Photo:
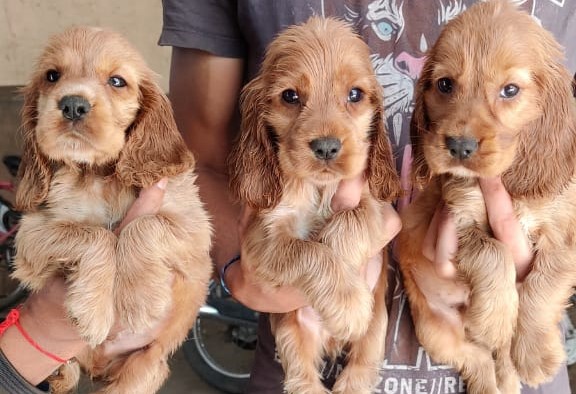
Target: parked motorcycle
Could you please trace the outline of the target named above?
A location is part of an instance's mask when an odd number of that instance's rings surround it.
[[[257,329],[258,313],[243,306],[227,294],[216,281],[210,281],[209,292],[205,305],[201,307],[199,314],[193,327],[189,333],[188,339],[183,346],[183,352],[189,364],[200,377],[212,386],[226,393],[243,393],[249,378],[257,340]]]

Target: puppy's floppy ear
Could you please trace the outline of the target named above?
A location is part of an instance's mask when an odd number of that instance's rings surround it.
[[[266,96],[265,84],[261,76],[258,76],[244,87],[240,98],[241,126],[239,138],[232,150],[230,157],[230,185],[234,194],[240,201],[257,208],[267,208],[275,206],[279,201],[281,194],[281,176],[273,132],[268,128],[265,121],[266,112],[269,105]]]
[[[377,199],[385,201],[393,201],[400,196],[401,189],[399,177],[394,164],[393,156],[387,131],[384,125],[384,116],[382,92],[379,85],[375,82],[378,87],[376,90],[376,95],[372,99],[375,110],[371,126],[371,144],[368,162],[368,166],[366,174],[371,193]]]
[[[431,172],[424,155],[422,140],[422,134],[429,132],[429,123],[424,100],[424,91],[430,83],[430,76],[431,72],[429,62],[427,61],[422,71],[422,75],[420,76],[416,87],[415,100],[415,106],[412,114],[410,126],[410,134],[412,153],[412,181],[414,185],[419,188],[423,188],[431,179]]]
[[[574,176],[576,165],[576,110],[572,93],[572,77],[561,62],[561,50],[548,33],[539,38],[544,42],[541,48],[548,55],[544,56],[546,63],[542,69],[533,76],[541,94],[539,99],[541,116],[521,131],[515,159],[513,165],[503,176],[507,189],[513,197],[529,197],[536,198],[561,192]]]
[[[126,184],[138,187],[146,187],[158,182],[161,178],[174,176],[181,173],[194,166],[194,159],[191,153],[187,148],[177,128],[169,100],[156,83],[150,78],[144,78],[140,85],[140,107],[136,118],[127,133],[127,140],[126,145],[123,149],[116,167],[118,177]]]
[[[38,110],[37,106],[39,95],[39,90],[36,82],[32,82],[22,90],[24,99],[21,116],[22,118],[21,131],[24,145],[21,163],[19,169],[19,176],[20,180],[16,194],[16,209],[23,212],[35,211],[38,206],[44,202],[48,194],[49,187],[53,174],[53,170],[50,161],[41,151],[36,138],[36,129],[38,118]]]

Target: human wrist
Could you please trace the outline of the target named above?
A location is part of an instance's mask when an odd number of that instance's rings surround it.
[[[12,310],[6,320],[13,320],[6,327],[0,339],[0,348],[7,359],[21,376],[32,385],[36,385],[43,381],[50,375],[63,363],[80,353],[86,345],[75,332],[61,332],[62,325],[43,320],[35,320],[24,307],[21,314],[19,310]]]
[[[38,305],[31,305],[25,304],[22,308],[20,316],[20,324],[27,334],[40,346],[46,351],[62,359],[67,360],[75,357],[87,344],[81,339],[76,328],[65,313],[52,313],[48,310],[44,311],[39,310]]]
[[[220,280],[220,284],[222,288],[227,294],[232,295],[232,289],[230,283],[226,280],[226,276],[229,271],[233,270],[233,265],[239,265],[240,255],[237,255],[231,259],[223,265],[219,273]]]

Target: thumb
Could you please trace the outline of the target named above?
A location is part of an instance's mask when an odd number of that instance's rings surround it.
[[[120,232],[126,225],[136,218],[145,215],[153,215],[158,212],[162,205],[166,187],[168,180],[164,178],[157,183],[149,187],[142,189],[138,197],[129,209],[126,215],[117,229],[116,233]]]
[[[336,192],[331,201],[331,207],[334,212],[350,209],[353,209],[357,207],[360,201],[365,183],[365,181],[363,173],[354,178],[341,180],[339,184]]]
[[[422,250],[425,257],[433,263],[437,276],[444,278],[450,278],[456,276],[456,269],[452,261],[457,251],[457,236],[455,223],[443,202],[440,202],[435,211],[424,239]]]

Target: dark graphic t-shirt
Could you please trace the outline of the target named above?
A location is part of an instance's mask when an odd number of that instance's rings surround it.
[[[278,32],[290,25],[304,22],[312,15],[336,16],[350,22],[371,48],[373,68],[384,90],[384,101],[387,127],[404,188],[409,191],[409,172],[410,160],[409,121],[413,108],[414,86],[423,64],[426,51],[434,44],[442,26],[472,4],[473,0],[348,0],[332,1],[322,0],[241,0],[237,1],[225,0],[164,0],[164,25],[159,44],[180,47],[201,49],[223,57],[244,57],[247,61],[246,81],[255,76],[265,49]],[[380,380],[374,392],[387,394],[446,393],[465,393],[465,386],[462,380],[451,368],[435,363],[417,342],[406,297],[397,265],[392,257],[389,269],[389,293],[387,298],[389,318],[386,345],[386,356],[380,368]],[[566,64],[573,74],[576,70],[576,9],[576,1],[556,0],[514,0],[554,35],[566,49]],[[280,364],[275,359],[274,342],[267,319],[263,315],[259,332],[259,346],[248,393],[281,393],[283,372]],[[523,388],[523,393],[537,393],[564,394],[570,392],[566,372],[564,368],[553,382],[536,390]],[[343,366],[326,364],[324,374],[329,381]],[[398,201],[397,207],[401,210],[408,201]]]

